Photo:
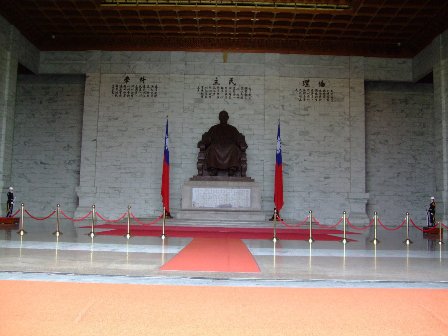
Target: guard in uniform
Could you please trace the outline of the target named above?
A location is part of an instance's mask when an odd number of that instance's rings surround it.
[[[7,201],[6,208],[7,212],[6,217],[12,217],[13,208],[14,204],[14,200],[13,187],[9,187],[9,189],[7,195]]]
[[[427,211],[428,225],[428,227],[434,227],[435,225],[435,211],[436,207],[435,198],[433,197],[431,197],[431,202]]]

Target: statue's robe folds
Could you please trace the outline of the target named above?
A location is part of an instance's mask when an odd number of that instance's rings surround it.
[[[219,124],[210,128],[208,132],[203,135],[202,140],[206,147],[206,163],[208,168],[227,169],[234,167],[239,168],[241,164],[241,154],[247,147],[244,137],[235,127],[227,124]]]

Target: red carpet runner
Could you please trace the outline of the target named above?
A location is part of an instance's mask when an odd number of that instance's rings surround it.
[[[271,240],[273,236],[273,228],[236,228],[214,227],[201,227],[171,226],[166,226],[166,233],[168,237],[211,238],[256,239],[267,240]],[[308,240],[309,236],[309,229],[305,227],[300,228],[281,228],[277,230],[277,237],[281,240]],[[103,223],[95,226],[99,231],[96,232],[97,235],[112,236],[122,236],[126,234],[128,227],[124,224],[115,224]],[[313,238],[317,241],[340,241],[342,236],[343,231],[339,229],[325,228],[321,228],[313,230]],[[159,225],[131,225],[130,230],[131,236],[150,236],[155,237],[160,236],[162,230]],[[86,234],[92,228],[89,226],[81,226],[86,230]],[[359,233],[353,232],[346,232],[351,235],[356,235]],[[348,241],[354,241],[351,237]]]
[[[217,238],[195,238],[183,249],[175,256],[161,267],[161,270],[193,271],[224,272],[261,272],[254,258],[244,243],[240,239]]]

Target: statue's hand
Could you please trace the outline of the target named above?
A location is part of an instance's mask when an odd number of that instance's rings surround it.
[[[205,150],[206,146],[204,142],[203,141],[199,141],[197,145],[197,147],[201,150]]]

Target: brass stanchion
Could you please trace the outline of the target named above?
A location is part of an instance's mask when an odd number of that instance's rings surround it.
[[[402,242],[405,243],[407,245],[409,245],[413,243],[411,239],[409,237],[409,214],[410,213],[406,212],[406,239]]]
[[[165,232],[165,228],[166,212],[165,207],[163,207],[163,214],[162,227],[162,231],[161,238],[163,241],[166,237]]]
[[[278,239],[276,233],[277,216],[277,209],[274,209],[274,213],[273,226],[273,236],[272,240],[274,243],[278,241]]]
[[[55,252],[55,264],[59,263],[58,262],[58,257],[59,241],[59,237],[60,236],[56,235],[56,239]]]
[[[378,218],[376,210],[374,213],[374,239],[370,241],[375,245],[376,245],[380,242],[377,238],[377,228]]]
[[[95,205],[92,205],[92,217],[91,232],[89,234],[90,237],[93,238],[94,238],[95,234],[95,224],[96,218]]]
[[[309,244],[309,249],[308,266],[308,272],[310,276],[312,273],[312,260],[313,262],[312,257],[312,244]]]
[[[276,257],[277,259],[276,254],[276,242],[278,241],[274,240],[273,241],[273,268],[275,272],[276,270]]]
[[[162,240],[162,244],[161,257],[161,265],[164,265],[165,263],[165,240]]]
[[[131,207],[132,206],[128,205],[127,218],[127,233],[123,236],[127,239],[130,239],[131,236],[130,231],[130,211]]]
[[[56,215],[56,231],[52,233],[54,234],[52,235],[56,235],[56,237],[58,237],[63,234],[62,233],[60,230],[60,222],[59,218],[60,206],[61,205],[57,204]]]
[[[310,244],[314,242],[314,240],[312,236],[312,212],[310,209],[309,214],[309,237],[308,241]]]
[[[21,211],[20,224],[20,228],[18,232],[17,233],[21,236],[22,236],[27,233],[24,229],[24,205],[25,204],[21,203]]]
[[[438,244],[440,245],[444,244],[443,239],[443,230],[442,226],[440,222],[436,223],[438,224],[439,232],[439,239]]]
[[[94,248],[94,236],[91,236],[91,240],[90,253],[90,264],[92,267],[93,262]]]
[[[346,237],[346,211],[343,211],[343,239],[341,241],[344,245],[347,244],[348,241]],[[345,253],[345,250],[344,251]]]
[[[23,235],[20,235],[20,240],[19,255],[19,259],[23,258],[22,257],[22,253],[23,241]]]

